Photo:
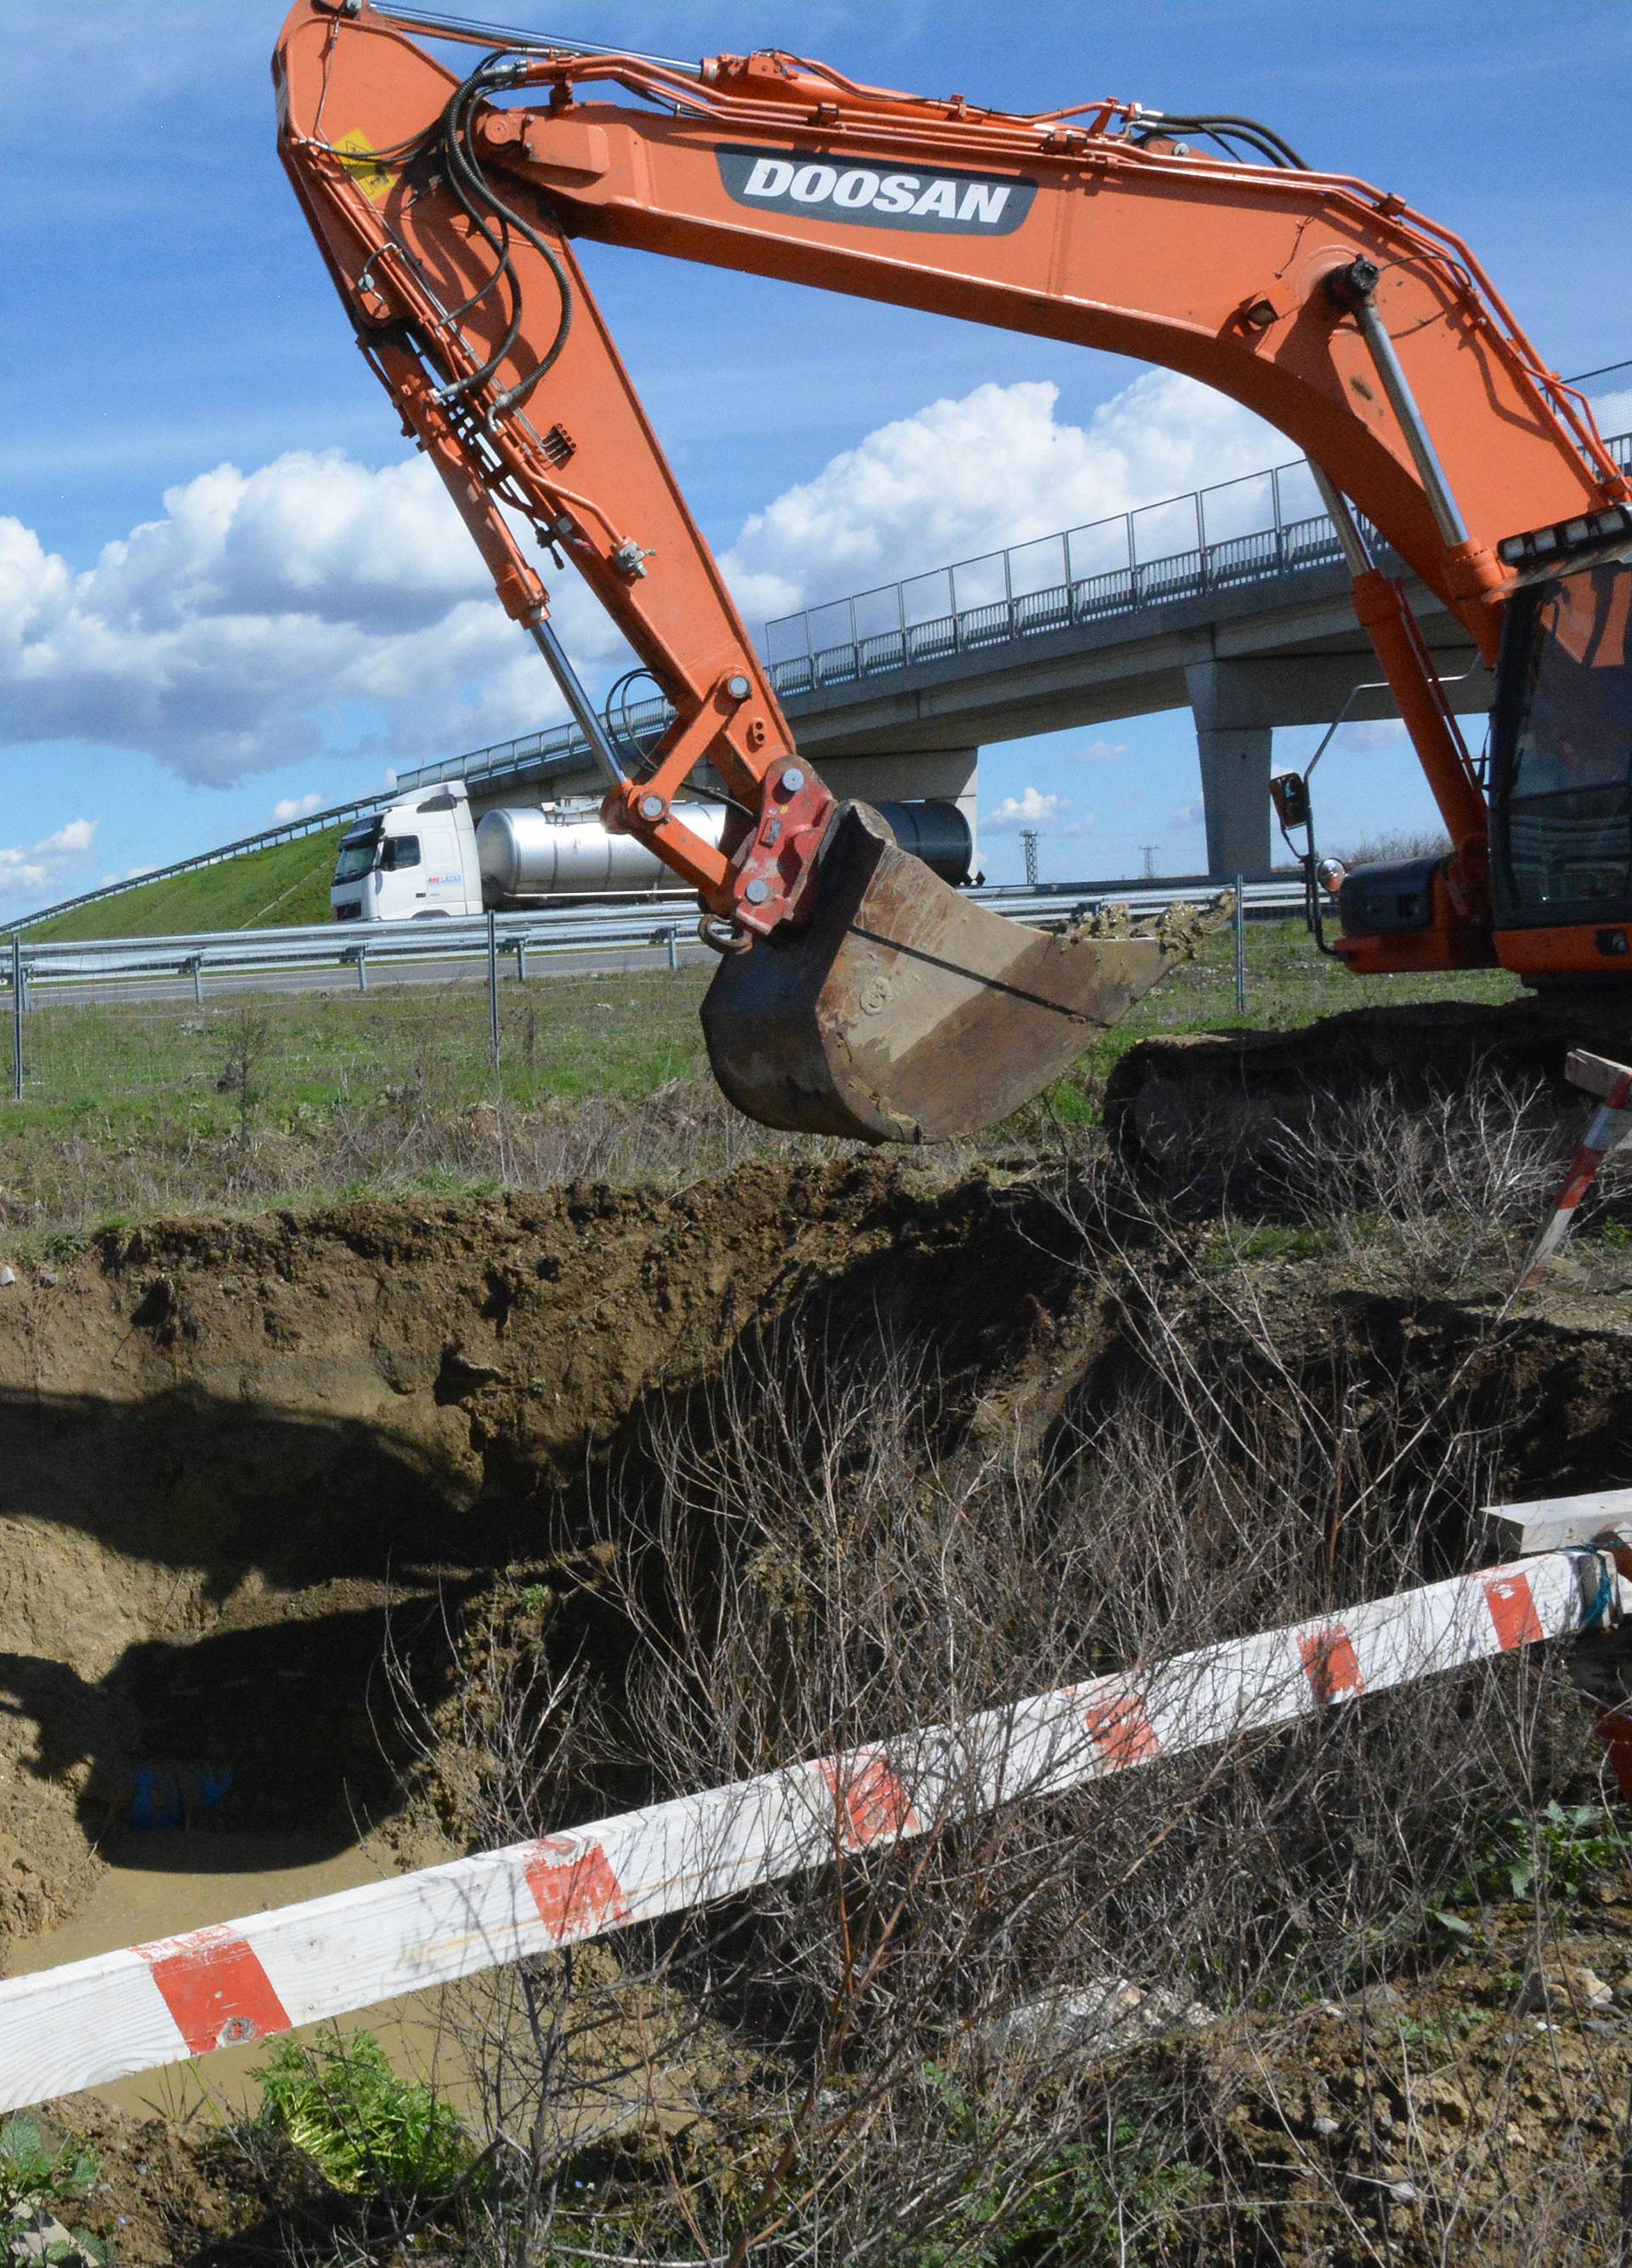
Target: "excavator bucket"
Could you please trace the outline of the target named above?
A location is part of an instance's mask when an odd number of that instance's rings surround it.
[[[1104,939],[1038,932],[970,902],[895,844],[882,820],[865,804],[840,805],[821,849],[814,919],[723,960],[701,1007],[711,1064],[723,1092],[746,1115],[772,1127],[879,1142],[927,1143],[969,1136],[999,1122],[1064,1072],[1100,1030],[1116,1022],[1163,973],[1164,951],[1155,939]]]

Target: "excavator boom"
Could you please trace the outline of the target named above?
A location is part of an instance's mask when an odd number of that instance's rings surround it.
[[[570,239],[595,239],[978,320],[1163,362],[1235,396],[1303,445],[1322,481],[1354,573],[1355,608],[1376,647],[1454,843],[1419,937],[1348,941],[1357,966],[1444,967],[1525,956],[1495,922],[1488,799],[1381,541],[1465,622],[1487,662],[1502,652],[1504,602],[1525,581],[1514,546],[1549,525],[1625,547],[1632,492],[1579,400],[1546,367],[1467,247],[1393,195],[1307,166],[1267,129],[1236,118],[1166,118],[1116,99],[1026,118],[865,86],[800,56],[762,53],[687,65],[522,34],[460,78],[411,34],[480,42],[499,36],[363,0],[297,0],[276,57],[282,153],[368,357],[472,528],[507,608],[537,641],[607,777],[606,823],[636,834],[700,894],[707,937],[726,950],[703,1014],[716,1076],[742,1108],[774,1125],[906,1141],[975,1131],[1040,1089],[1161,973],[1155,944],[1050,939],[968,905],[892,844],[863,807],[839,808],[794,740],[716,564],[690,517],[591,296]],[[675,712],[654,750],[622,747],[588,698],[552,630],[546,591],[516,537],[517,521],[584,576]],[[677,792],[700,777],[729,801],[731,823],[717,848],[674,815]]]
[[[528,79],[526,59],[488,61],[460,81],[379,11],[301,0],[288,21],[277,58],[282,153],[368,358],[467,521],[508,611],[536,640],[606,777],[605,824],[637,836],[699,892],[705,937],[722,954],[702,1013],[711,1061],[721,1087],[744,1111],[771,1125],[882,1141],[939,1140],[979,1130],[1041,1089],[1160,975],[1164,958],[1154,940],[1062,943],[972,905],[896,844],[866,806],[840,806],[794,745],[760,659],[661,453],[549,195],[499,173],[488,131],[495,96]],[[546,588],[517,539],[516,520],[581,573],[675,712],[655,749],[624,746],[587,696],[553,630]],[[680,789],[724,796],[731,821],[719,847],[676,815]]]

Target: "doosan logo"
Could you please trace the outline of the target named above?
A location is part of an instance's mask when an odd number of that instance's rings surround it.
[[[888,171],[799,152],[782,157],[761,150],[726,148],[717,152],[723,185],[733,200],[746,205],[869,226],[942,233],[1007,235],[1017,229],[1027,217],[1038,188],[1035,181],[959,173]]]

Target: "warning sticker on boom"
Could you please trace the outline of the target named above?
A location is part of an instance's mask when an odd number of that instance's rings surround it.
[[[716,153],[723,187],[735,202],[787,214],[865,226],[935,233],[1007,236],[1019,228],[1030,210],[1038,186],[1032,180],[926,168],[916,172],[830,158],[813,151],[779,152],[750,147],[725,147]]]
[[[381,203],[395,182],[396,174],[380,163],[374,146],[359,129],[354,129],[338,140],[334,146],[348,173],[364,192],[373,202]]]

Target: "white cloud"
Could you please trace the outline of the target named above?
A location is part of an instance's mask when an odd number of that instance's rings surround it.
[[[981,822],[988,832],[1007,833],[1030,828],[1058,836],[1076,836],[1089,831],[1097,822],[1095,814],[1074,815],[1072,799],[1028,785],[1018,797],[1006,798]]]
[[[1266,467],[1289,455],[1285,438],[1225,397],[1172,372],[1153,372],[1137,379],[1080,426],[1057,420],[1058,387],[1045,381],[988,384],[882,427],[750,518],[721,563],[751,621],[1007,546],[1053,534]],[[1166,547],[1156,520],[1147,528],[1150,541]],[[1171,549],[1195,539],[1175,527]]]
[[[1205,818],[1204,800],[1199,797],[1177,809],[1172,814],[1170,825],[1181,829],[1193,829],[1203,826]]]
[[[299,797],[281,799],[273,807],[271,815],[274,824],[286,824],[305,817],[322,807],[325,799],[319,792],[312,791]]]
[[[564,713],[542,660],[498,608],[479,556],[430,465],[417,459],[372,472],[338,453],[291,453],[249,475],[225,464],[167,492],[164,515],[107,546],[92,567],[77,574],[16,519],[0,518],[0,742],[58,739],[144,749],[189,780],[222,783],[311,756],[358,722],[411,759],[496,740]],[[617,638],[582,587],[569,577],[559,595],[564,637],[590,663],[618,650]]]
[[[84,858],[92,846],[99,821],[77,818],[33,846],[0,848],[0,898],[35,895],[56,889],[77,861]]]
[[[1069,761],[1081,763],[1107,762],[1119,760],[1127,753],[1127,744],[1097,738],[1069,751]]]
[[[1067,801],[1057,794],[1045,792],[1033,786],[1027,786],[1019,797],[1009,797],[998,805],[986,819],[983,824],[993,832],[1014,831],[1022,828],[1041,828],[1055,823],[1068,808]]]
[[[81,855],[91,848],[99,822],[85,819],[78,819],[68,823],[34,848],[36,856],[69,858]]]
[[[1371,752],[1401,744],[1407,738],[1404,724],[1398,718],[1348,724],[1342,728],[1341,740],[1345,750],[1356,753]]]
[[[0,746],[52,740],[144,750],[186,779],[218,784],[304,762],[341,745],[370,760],[417,762],[556,721],[564,710],[540,657],[498,606],[479,556],[428,462],[416,457],[373,472],[338,453],[294,452],[250,473],[224,464],[167,491],[162,515],[106,546],[92,565],[78,572],[17,519],[0,518]],[[1162,372],[1139,378],[1082,427],[1059,421],[1052,384],[988,385],[882,427],[749,519],[723,563],[750,618],[1115,512],[1271,460],[1285,446],[1255,418],[1191,381]],[[562,637],[592,684],[626,658],[619,637],[570,572],[554,593]],[[1118,744],[1094,740],[1078,752],[1081,762],[1109,761]]]

